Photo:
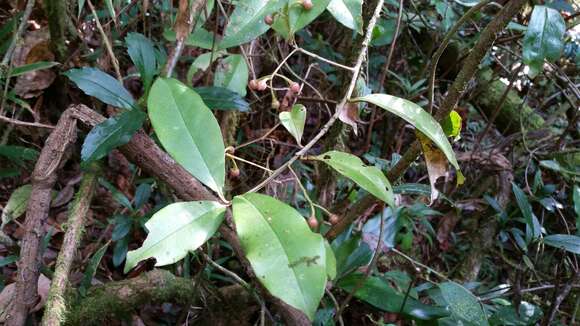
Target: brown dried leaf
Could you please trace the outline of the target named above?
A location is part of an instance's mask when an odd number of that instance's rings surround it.
[[[431,187],[431,192],[430,205],[437,199],[439,192],[435,187],[437,180],[441,177],[447,176],[448,169],[448,165],[447,160],[445,155],[436,145],[432,143],[430,139],[419,132],[416,132],[417,136],[420,141],[423,151],[425,158],[426,163]]]
[[[358,104],[356,103],[346,103],[340,110],[339,117],[340,121],[349,125],[353,128],[355,135],[357,135],[357,123],[360,122]]]
[[[41,61],[54,61],[55,57],[53,53],[49,50],[49,37],[47,32],[42,30],[38,30],[26,34],[24,40],[15,50],[12,65],[16,67]],[[14,92],[19,96],[26,99],[35,97],[41,94],[43,90],[47,88],[52,84],[56,77],[55,73],[48,69],[43,69],[30,72],[17,77],[14,88]]]

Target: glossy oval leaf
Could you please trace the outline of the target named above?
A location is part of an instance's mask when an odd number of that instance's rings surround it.
[[[233,54],[221,60],[217,67],[214,77],[214,86],[227,88],[245,97],[249,73],[247,64],[243,56],[238,54]]]
[[[193,89],[202,99],[205,104],[212,110],[236,110],[242,112],[248,112],[250,108],[249,103],[241,96],[237,93],[226,88],[220,87],[197,87]]]
[[[0,229],[4,227],[8,223],[13,220],[19,217],[25,213],[32,189],[32,185],[28,184],[20,187],[14,190],[10,196],[7,202],[2,211],[2,217],[1,215],[2,223]]]
[[[156,266],[162,266],[172,264],[182,259],[188,252],[196,249],[206,242],[216,231],[223,221],[226,207],[216,202],[210,201],[196,201],[192,202],[181,202],[168,205],[153,215],[145,225],[149,233],[143,244],[139,249],[128,252],[124,272],[128,272],[141,261],[152,257],[156,259]]]
[[[108,154],[113,149],[129,142],[132,137],[141,127],[146,118],[146,114],[138,109],[132,109],[112,117],[97,125],[89,132],[84,141],[81,152],[81,157],[83,164],[100,159]]]
[[[383,94],[373,94],[354,99],[354,101],[362,101],[371,103],[402,118],[411,124],[417,129],[432,140],[443,152],[451,164],[459,171],[460,169],[453,150],[444,132],[439,124],[432,116],[416,104],[410,101],[394,96]]]
[[[64,73],[69,79],[75,83],[77,87],[81,89],[86,94],[94,97],[105,103],[119,108],[130,109],[134,106],[134,100],[132,96],[123,86],[118,80],[100,70],[95,68],[86,67],[79,69],[71,69]]]
[[[211,189],[221,194],[225,179],[225,164],[224,145],[219,125],[212,113],[197,93],[182,83],[174,79],[166,78],[158,78],[152,86],[148,99],[149,118],[161,143],[171,156],[197,179]]]
[[[580,236],[575,235],[561,234],[555,234],[553,235],[549,235],[543,238],[544,244],[557,248],[562,248],[567,251],[580,255]]]
[[[439,288],[443,297],[447,303],[453,315],[458,318],[473,325],[489,325],[487,319],[485,312],[484,312],[480,303],[476,297],[469,291],[461,285],[454,282],[446,282],[439,285]]]
[[[324,240],[324,244],[326,253],[325,252],[326,258],[326,271],[328,279],[331,280],[335,279],[337,274],[336,258],[332,249],[330,245],[327,240]]]
[[[450,315],[445,308],[427,305],[417,300],[410,297],[405,298],[405,294],[398,292],[390,286],[386,280],[379,277],[371,276],[365,279],[365,275],[358,273],[352,273],[339,281],[337,286],[350,293],[358,287],[358,291],[353,296],[372,305],[384,311],[396,313],[402,313],[415,319],[422,320],[433,320]],[[357,286],[363,281],[361,288]]]
[[[342,175],[350,179],[367,191],[376,197],[382,200],[391,207],[395,207],[393,191],[390,183],[383,173],[377,167],[365,165],[358,157],[351,154],[338,151],[330,151],[318,156],[312,157],[313,159],[325,162]]]
[[[542,71],[544,60],[555,61],[560,57],[564,44],[563,40],[566,29],[566,25],[561,15],[557,10],[544,6],[535,6],[523,41],[523,57],[524,63],[528,65],[530,69],[529,74],[532,78]]]
[[[125,39],[125,42],[127,46],[127,51],[132,61],[139,71],[143,84],[146,93],[149,89],[154,77],[157,72],[157,61],[154,46],[150,39],[139,33],[128,33]]]
[[[339,22],[346,27],[351,29],[362,35],[363,30],[362,9],[362,0],[331,0],[328,5],[327,9],[335,18]]]
[[[324,240],[320,234],[312,232],[303,217],[293,208],[269,196],[253,193],[250,193],[233,198],[233,216],[240,241],[243,249],[259,281],[267,288],[270,293],[290,305],[302,311],[312,320],[324,292],[327,278],[326,262]]]
[[[264,22],[265,16],[273,14],[281,8],[285,2],[284,0],[254,0],[250,1],[238,1],[234,10],[229,18],[229,22],[224,32],[224,36],[219,46],[222,49],[236,46],[253,40],[267,31],[271,27]]]
[[[304,128],[307,112],[306,108],[300,104],[295,104],[289,112],[286,111],[279,114],[279,118],[281,123],[296,140],[297,144],[301,144],[301,139],[303,134]]]
[[[288,40],[293,38],[294,34],[309,24],[321,14],[324,12],[331,0],[316,0],[312,1],[313,6],[310,10],[306,10],[300,3],[295,0],[288,0],[286,6],[275,16],[272,28],[283,37]]]

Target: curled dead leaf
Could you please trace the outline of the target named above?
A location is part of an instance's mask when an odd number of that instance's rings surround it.
[[[349,125],[353,128],[355,135],[357,135],[357,125],[360,121],[359,114],[359,107],[357,103],[347,103],[340,109],[339,116],[339,120]]]

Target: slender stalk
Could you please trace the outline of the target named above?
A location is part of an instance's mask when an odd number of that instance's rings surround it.
[[[69,213],[67,224],[67,230],[65,234],[60,252],[58,256],[54,275],[48,295],[48,298],[42,322],[42,326],[57,326],[65,323],[66,305],[65,298],[64,298],[72,263],[79,245],[87,214],[97,183],[97,171],[90,171],[84,175],[77,195]]]

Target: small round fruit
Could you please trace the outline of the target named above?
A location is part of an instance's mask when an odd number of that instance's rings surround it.
[[[293,93],[298,94],[300,92],[300,88],[301,88],[299,83],[293,82],[290,87],[290,89]]]
[[[240,172],[239,168],[235,167],[229,170],[229,174],[231,178],[235,179],[239,177],[240,176]]]
[[[340,218],[338,215],[334,214],[330,214],[329,218],[329,222],[334,225],[335,224],[337,224],[339,222]]]
[[[311,229],[317,229],[319,224],[317,218],[313,216],[312,216],[308,218],[308,224]]]
[[[261,91],[263,91],[267,89],[267,84],[266,80],[260,80],[257,82],[257,86],[256,90]]]
[[[266,15],[264,19],[264,22],[268,25],[272,25],[273,23],[273,17],[270,15]]]
[[[271,104],[271,108],[273,109],[277,109],[275,110],[279,109],[280,105],[280,102],[275,98],[274,97]]]
[[[253,79],[249,81],[248,86],[251,90],[258,90],[259,82],[255,79]]]
[[[313,4],[311,0],[302,0],[302,5],[305,10],[311,10],[313,8]]]

